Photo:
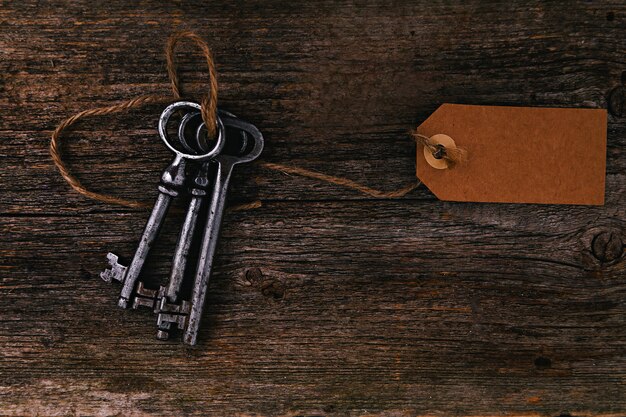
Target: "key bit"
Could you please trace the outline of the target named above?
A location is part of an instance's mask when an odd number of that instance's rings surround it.
[[[116,280],[123,284],[126,274],[128,267],[120,264],[118,261],[118,256],[113,253],[108,253],[107,258],[110,265],[110,268],[105,269],[104,271],[100,273],[100,277],[106,282],[110,283],[114,280]]]
[[[137,309],[140,307],[147,307],[156,312],[156,306],[158,298],[158,290],[149,289],[144,286],[143,282],[139,281],[137,287],[136,294],[133,300],[132,308]]]
[[[169,330],[172,325],[176,325],[179,330],[183,330],[187,327],[188,318],[191,308],[191,304],[187,301],[183,301],[179,304],[172,303],[168,302],[167,296],[164,296],[158,300],[155,312],[158,314],[157,319],[157,325],[159,329],[157,332],[157,339],[162,340],[167,340],[169,337]],[[165,287],[161,287],[161,294],[165,295]]]

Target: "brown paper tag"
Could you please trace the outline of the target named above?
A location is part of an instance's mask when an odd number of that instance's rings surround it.
[[[418,127],[418,133],[430,137],[439,134],[448,135],[458,147],[467,150],[467,160],[449,169],[439,169],[432,166],[426,161],[422,145],[417,148],[417,177],[441,200],[454,201],[600,205],[604,204],[607,115],[606,110],[586,109],[540,108],[443,104],[424,122]]]

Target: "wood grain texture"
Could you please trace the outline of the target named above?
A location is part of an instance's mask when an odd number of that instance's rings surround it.
[[[90,1],[5,2],[0,9],[0,295],[0,415],[243,415],[288,416],[434,415],[617,416],[626,414],[626,196],[626,118],[623,111],[626,63],[626,6],[621,2],[465,2],[248,2],[244,5],[212,2]],[[70,190],[53,167],[47,149],[50,133],[61,119],[85,108],[106,105],[141,94],[168,92],[163,49],[170,32],[190,28],[210,41],[219,71],[221,106],[257,124],[266,135],[265,161],[299,166],[349,178],[387,191],[413,182],[415,150],[406,133],[444,102],[505,105],[609,108],[606,204],[601,207],[443,203],[422,187],[401,200],[373,200],[342,188],[249,166],[235,173],[232,203],[263,199],[262,209],[227,214],[198,347],[154,340],[154,321],[151,314],[115,309],[117,290],[98,279],[110,249],[130,258],[148,213],[91,202]],[[84,122],[66,136],[64,149],[73,172],[92,189],[151,203],[159,173],[171,156],[159,142],[154,128],[161,109],[155,106],[128,114]],[[154,286],[166,276],[180,218],[168,221],[145,275]],[[207,86],[201,57],[184,47],[179,55],[185,92],[195,99]]]

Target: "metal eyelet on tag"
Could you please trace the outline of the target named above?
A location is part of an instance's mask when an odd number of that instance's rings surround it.
[[[449,167],[448,163],[445,159],[441,158],[436,158],[427,147],[424,147],[423,152],[424,152],[424,156],[429,165],[437,169],[446,169]],[[453,149],[457,147],[454,141],[450,136],[443,134],[437,134],[430,137],[430,140],[438,145],[440,145],[447,149]]]

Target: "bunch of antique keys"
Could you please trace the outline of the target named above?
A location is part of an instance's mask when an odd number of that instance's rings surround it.
[[[133,258],[128,267],[119,263],[117,255],[110,252],[107,256],[110,267],[100,274],[105,282],[120,281],[123,285],[118,303],[121,308],[149,307],[157,316],[157,339],[167,340],[172,330],[177,329],[183,332],[183,341],[193,346],[196,342],[221,225],[231,173],[235,165],[254,161],[262,151],[264,143],[262,135],[256,127],[239,119],[230,113],[218,109],[217,118],[217,134],[215,140],[208,140],[206,126],[202,120],[199,103],[180,101],[172,104],[163,111],[159,120],[158,133],[165,144],[176,155],[170,165],[164,170],[158,188],[159,194]],[[157,237],[172,199],[188,192],[191,198],[175,249],[168,284],[157,289],[149,289],[138,279],[149,252]],[[181,289],[199,215],[205,200],[209,200],[209,204],[190,300],[181,300]],[[171,119],[175,113],[178,119],[177,139],[171,139]],[[194,172],[193,178],[187,178],[187,172]]]

